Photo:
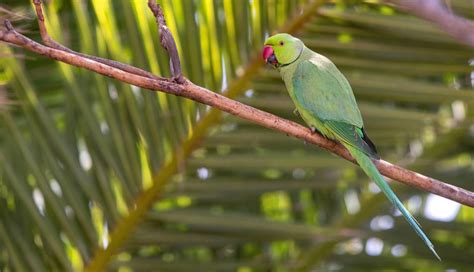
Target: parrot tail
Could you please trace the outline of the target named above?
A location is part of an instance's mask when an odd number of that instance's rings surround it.
[[[358,163],[359,165],[368,176],[375,181],[378,186],[392,203],[394,205],[395,205],[418,235],[422,239],[425,244],[436,257],[437,259],[441,261],[441,259],[435,250],[434,246],[427,236],[422,230],[420,225],[398,198],[380,173],[377,169],[372,161],[366,154],[351,146],[345,144],[345,146]]]

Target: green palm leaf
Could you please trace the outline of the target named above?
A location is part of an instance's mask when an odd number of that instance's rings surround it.
[[[153,93],[0,44],[0,84],[14,104],[1,113],[0,166],[0,267],[12,271],[67,271],[98,267],[114,271],[124,268],[136,271],[285,271],[304,268],[322,270],[340,267],[344,270],[423,269],[468,268],[469,255],[474,249],[470,242],[473,211],[462,206],[454,222],[441,223],[418,216],[446,261],[439,264],[425,252],[406,226],[390,213],[390,207],[383,197],[372,192],[370,184],[357,168],[320,150],[188,100],[159,93]],[[467,75],[473,70],[468,61],[473,54],[427,23],[378,4],[359,2],[349,5],[313,3],[309,1],[271,0],[237,1],[176,1],[162,0],[169,27],[177,41],[185,75],[195,83],[284,117],[297,120],[283,85],[275,71],[264,69],[258,55],[264,37],[279,28],[296,31],[309,47],[330,57],[349,78],[361,107],[368,132],[378,145],[383,158],[411,165],[418,171],[450,181],[469,189],[473,172],[471,127],[473,119],[469,106],[473,104],[474,94]],[[57,40],[80,52],[126,62],[164,76],[169,76],[168,56],[159,45],[155,22],[144,1],[51,1],[44,8],[50,34]],[[377,256],[369,256],[362,251],[370,236],[382,239],[384,246]],[[394,221],[394,227],[380,231],[370,228],[375,216],[388,214]],[[4,5],[17,13],[32,14],[28,2],[7,0]],[[468,15],[474,13],[469,1],[455,0],[452,8]],[[23,19],[13,22],[36,35],[34,23]],[[404,198],[413,200],[414,191],[398,187]],[[393,254],[396,244],[407,250],[400,258]]]

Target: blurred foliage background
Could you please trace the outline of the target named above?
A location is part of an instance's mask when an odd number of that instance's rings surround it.
[[[224,114],[188,100],[140,89],[79,69],[52,61],[11,46],[0,44],[0,88],[2,101],[10,104],[0,112],[0,266],[2,271],[81,271],[98,258],[97,250],[118,242],[120,249],[110,261],[104,259],[108,271],[370,271],[393,270],[422,271],[465,271],[474,268],[474,210],[468,207],[394,183],[395,189],[426,230],[444,261],[438,262],[375,186],[357,167],[316,147]],[[473,50],[460,45],[425,21],[401,13],[376,1],[321,1],[318,9],[297,33],[310,48],[331,58],[351,82],[365,120],[368,133],[377,145],[383,158],[422,173],[474,191]],[[283,117],[300,121],[292,112],[293,106],[276,71],[264,66],[259,56],[264,39],[283,25],[296,20],[311,3],[305,0],[172,0],[161,0],[168,24],[177,41],[185,75],[195,83]],[[52,0],[44,8],[50,33],[56,40],[78,51],[130,63],[160,75],[169,76],[168,57],[159,45],[155,22],[145,0]],[[11,19],[20,32],[40,40],[33,10],[27,0],[1,0],[0,17]],[[474,18],[474,2],[467,0],[451,0],[451,8],[460,15]],[[110,234],[119,224],[137,228],[125,237]],[[145,217],[139,221],[127,217],[132,208],[146,208]],[[149,208],[139,203],[149,194],[159,196]],[[249,72],[261,65],[258,75]]]

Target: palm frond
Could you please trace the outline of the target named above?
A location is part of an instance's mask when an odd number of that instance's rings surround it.
[[[426,218],[423,207],[427,202],[425,196],[397,185],[397,191],[409,204],[447,262],[437,263],[398,217],[392,213],[387,202],[356,167],[313,147],[184,99],[139,89],[0,44],[0,84],[14,104],[1,113],[0,166],[0,268],[15,271],[83,270],[92,262],[113,272],[125,268],[135,271],[283,271],[302,269],[365,271],[385,269],[430,270],[469,268],[469,256],[474,250],[471,240],[473,209],[461,208],[455,220],[445,224]],[[195,83],[275,114],[298,121],[279,76],[274,70],[264,69],[257,53],[265,37],[277,29],[294,32],[312,49],[330,57],[349,79],[359,102],[369,134],[376,142],[383,158],[409,165],[418,171],[448,180],[467,188],[473,173],[472,110],[474,94],[470,80],[472,50],[461,46],[428,23],[370,1],[345,4],[319,1],[264,0],[244,1],[176,1],[162,0],[170,30],[175,34],[185,75]],[[45,6],[48,28],[55,39],[81,52],[123,61],[164,76],[169,76],[168,56],[159,45],[155,22],[144,1],[52,1]],[[13,11],[31,12],[27,1],[6,0],[3,4]],[[456,0],[451,4],[454,10],[467,15],[474,11],[468,0]],[[373,256],[364,253],[373,237],[382,242],[382,250]],[[377,231],[372,222],[382,215],[394,224],[391,228]],[[28,24],[29,31],[35,30],[35,24],[23,18],[14,24]]]

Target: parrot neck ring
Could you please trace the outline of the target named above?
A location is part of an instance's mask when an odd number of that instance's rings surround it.
[[[268,45],[264,47],[263,52],[263,57],[266,63],[270,64],[276,68],[277,68],[281,65],[280,64],[276,58],[273,48],[270,46]]]

